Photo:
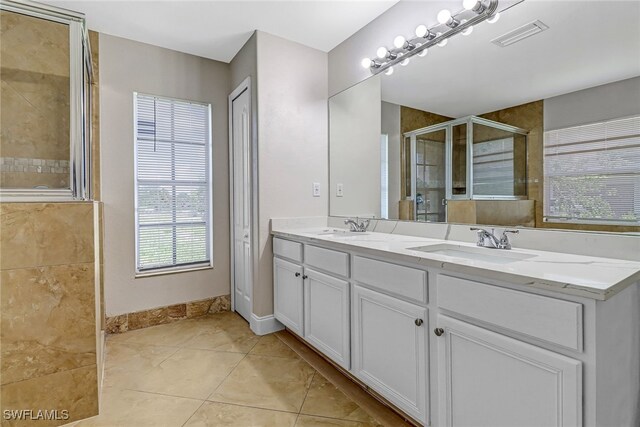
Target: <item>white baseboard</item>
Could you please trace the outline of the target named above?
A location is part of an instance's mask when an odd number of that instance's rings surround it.
[[[266,335],[278,331],[283,330],[285,327],[272,315],[260,317],[254,314],[251,314],[250,327],[253,332],[257,335]]]

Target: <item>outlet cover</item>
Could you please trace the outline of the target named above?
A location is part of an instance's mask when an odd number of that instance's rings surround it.
[[[314,182],[313,185],[313,197],[320,197],[320,183]]]

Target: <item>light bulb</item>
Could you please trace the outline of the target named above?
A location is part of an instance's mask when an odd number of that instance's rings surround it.
[[[366,69],[370,68],[373,62],[370,58],[363,58],[361,62],[362,67]]]
[[[417,37],[423,37],[427,34],[428,30],[426,26],[424,25],[420,25],[415,29],[415,33]]]
[[[450,21],[452,16],[450,11],[446,9],[442,9],[439,13],[438,12],[437,19],[440,24],[445,24]]]
[[[463,5],[464,9],[468,10],[472,10],[475,9],[478,3],[478,1],[476,0],[463,0]]]
[[[461,32],[462,35],[466,36],[472,33],[473,31],[473,26],[471,26],[462,31]],[[468,21],[466,20],[462,20],[461,23],[462,24],[466,23]]]
[[[499,12],[495,14],[490,18],[486,20],[488,21],[486,22],[490,23],[494,23],[498,21],[500,17],[500,13]]]
[[[386,47],[379,47],[377,50],[377,57],[381,59],[383,59],[387,57],[388,51]]]
[[[440,47],[443,47],[447,45],[448,41],[448,39],[445,39],[436,44]],[[440,37],[442,33],[437,33],[437,37]]]
[[[393,70],[394,71],[393,67],[389,67],[386,71],[385,73],[386,75],[390,75],[393,74]]]
[[[404,37],[402,36],[397,36],[394,40],[394,46],[397,48],[403,48],[405,44],[406,41]]]
[[[410,58],[407,58],[403,60],[400,64],[401,66],[405,66],[409,64],[410,60]]]
[[[422,57],[426,56],[428,52],[428,49],[425,49],[423,50],[417,54],[417,56]]]

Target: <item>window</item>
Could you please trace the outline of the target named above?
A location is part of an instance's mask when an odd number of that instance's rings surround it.
[[[628,225],[640,225],[640,116],[637,116],[545,132],[544,145],[544,212],[546,221],[595,222]]]
[[[505,196],[513,196],[515,179],[514,168],[514,137],[502,139],[480,142],[473,145],[473,189],[474,195]]]
[[[211,178],[210,105],[134,93],[136,168],[136,259],[137,272],[142,273],[160,269],[180,269],[211,265]]]

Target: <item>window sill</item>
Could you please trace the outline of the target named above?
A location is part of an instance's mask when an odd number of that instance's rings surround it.
[[[141,279],[151,277],[182,273],[213,269],[214,268],[212,264],[204,264],[200,265],[196,265],[183,268],[171,268],[159,269],[146,272],[136,272],[134,279]]]

